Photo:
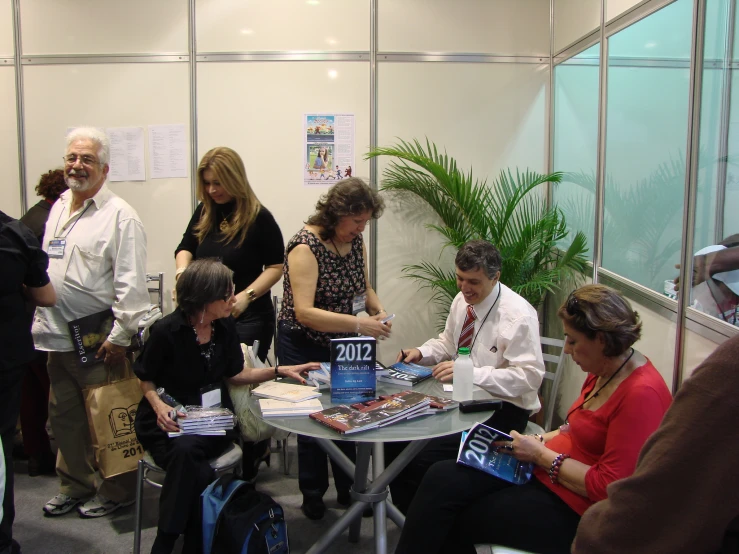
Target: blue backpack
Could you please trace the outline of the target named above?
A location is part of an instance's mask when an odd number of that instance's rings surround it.
[[[221,477],[209,485],[202,494],[203,520],[203,554],[289,554],[287,528],[282,508],[270,496],[255,490],[253,486],[229,474]]]

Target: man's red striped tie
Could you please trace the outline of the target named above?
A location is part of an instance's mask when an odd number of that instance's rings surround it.
[[[472,305],[467,305],[467,312],[458,344],[458,348],[465,347],[470,347],[473,338],[474,330],[474,323],[476,316]]]

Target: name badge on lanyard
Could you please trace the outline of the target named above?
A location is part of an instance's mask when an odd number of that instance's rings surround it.
[[[63,258],[66,243],[66,239],[54,239],[49,242],[47,254],[49,258]]]
[[[200,389],[201,397],[201,404],[204,408],[215,407],[222,407],[221,391],[221,387],[220,383],[214,383]]]
[[[365,291],[363,293],[355,295],[352,301],[352,315],[356,315],[360,313],[365,311],[367,295]]]

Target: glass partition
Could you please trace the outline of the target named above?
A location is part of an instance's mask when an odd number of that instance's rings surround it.
[[[734,103],[739,85],[733,74],[736,48],[735,34],[736,14],[731,0],[708,0],[707,5],[705,35],[705,58],[702,88],[700,147],[699,151],[695,234],[693,263],[697,277],[691,290],[691,307],[731,325],[739,326],[739,224],[730,207],[739,205],[739,138],[736,133],[739,122],[739,107]],[[719,265],[730,271],[717,271]],[[726,256],[737,258],[726,260]]]
[[[692,31],[692,1],[679,0],[609,37],[607,108],[603,250],[602,267],[658,292],[663,292],[665,280],[676,277],[675,265],[680,256],[685,178],[690,71],[689,56]]]
[[[577,230],[585,233],[589,250],[592,254],[593,246],[598,127],[598,100],[600,44],[595,45],[554,68],[554,136],[553,169],[564,173],[563,182],[554,189],[554,201],[564,213],[570,232],[561,247],[567,248]]]

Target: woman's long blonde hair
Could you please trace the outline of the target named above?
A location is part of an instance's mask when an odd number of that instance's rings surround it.
[[[203,204],[202,214],[194,229],[199,242],[203,240],[218,222],[215,221],[215,203],[205,189],[203,178],[204,171],[210,169],[223,188],[235,201],[236,205],[230,220],[229,228],[224,234],[223,242],[227,243],[237,239],[239,248],[243,243],[248,230],[256,218],[261,206],[248,181],[242,159],[235,151],[227,147],[216,147],[207,152],[203,157],[198,167],[198,198]]]

